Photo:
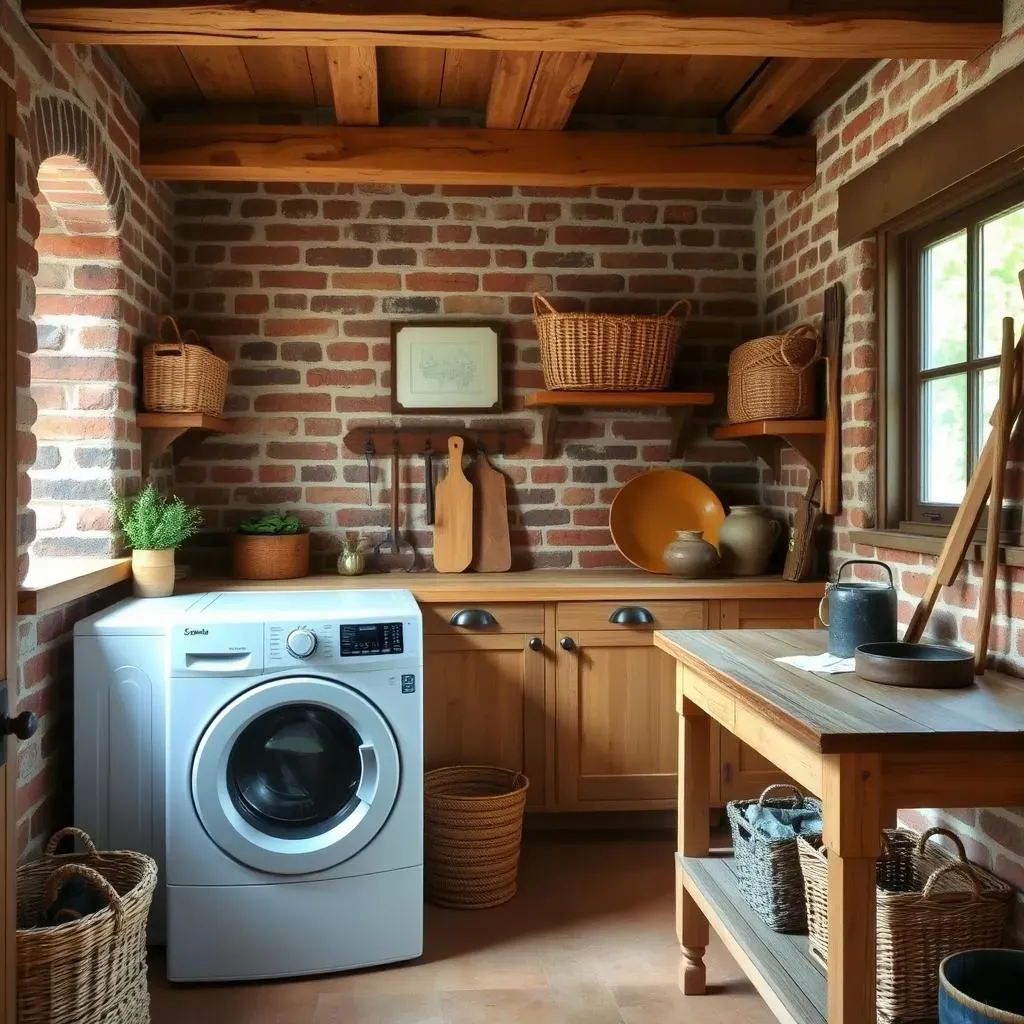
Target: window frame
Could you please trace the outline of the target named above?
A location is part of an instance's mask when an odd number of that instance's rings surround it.
[[[878,230],[880,356],[877,379],[878,436],[876,528],[934,537],[944,536],[959,506],[924,502],[919,499],[922,468],[922,454],[919,399],[922,376],[933,376],[935,371],[921,371],[921,253],[930,244],[966,228],[968,232],[968,280],[979,281],[975,237],[981,224],[1000,212],[1024,203],[1024,176],[1015,168],[1013,174],[985,175],[946,192]],[[981,315],[978,289],[968,283],[968,342],[979,328]],[[976,371],[998,365],[998,355],[974,357],[969,348],[967,362],[941,368],[944,373],[971,368]],[[1011,543],[1020,544],[1019,509],[1006,509],[1002,528],[1014,532]],[[972,387],[968,387],[968,438],[977,428]]]

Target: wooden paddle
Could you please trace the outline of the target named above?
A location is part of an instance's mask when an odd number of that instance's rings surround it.
[[[433,545],[433,556],[435,569],[440,572],[461,572],[470,566],[473,554],[473,488],[465,476],[462,465],[465,441],[455,434],[448,439],[449,462],[446,477],[435,486],[435,515]]]
[[[505,572],[511,569],[511,553],[505,476],[491,466],[484,451],[480,449],[473,466],[473,482],[476,505],[474,512],[474,545],[472,568],[480,572]]]

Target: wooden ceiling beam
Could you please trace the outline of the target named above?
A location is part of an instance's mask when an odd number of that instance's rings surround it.
[[[538,130],[561,130],[567,123],[596,57],[594,52],[552,52],[504,51],[499,54],[489,94],[484,123],[489,128],[518,128]]]
[[[370,126],[379,124],[377,49],[372,46],[332,47],[328,49],[327,58],[336,120],[340,124],[359,126]]]
[[[95,0],[22,0],[23,13],[30,25],[47,40],[90,44],[163,45],[420,46],[534,51],[659,53],[838,58],[883,57],[969,59],[995,43],[1002,33],[1002,0],[865,0],[857,5],[845,0],[697,0],[521,0],[512,6],[504,0],[368,0],[247,0]]]
[[[736,133],[773,133],[844,69],[846,62],[841,60],[813,60],[790,58],[775,58],[768,61],[734,100],[725,114],[725,121],[728,131]]]
[[[790,189],[804,188],[814,181],[816,166],[815,142],[812,138],[661,133],[570,132],[413,127],[358,128],[323,125],[259,126],[182,123],[144,125],[141,134],[141,170],[150,179],[176,181],[236,181],[368,182],[412,184],[576,186],[589,185]]]

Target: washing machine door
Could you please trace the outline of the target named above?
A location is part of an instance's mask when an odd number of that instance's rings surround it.
[[[400,785],[400,761],[397,745],[387,721],[371,702],[342,683],[309,677],[290,677],[261,684],[235,698],[207,725],[195,752],[192,768],[192,794],[198,817],[213,841],[232,858],[257,870],[284,875],[312,873],[328,869],[354,856],[374,838],[391,813]]]

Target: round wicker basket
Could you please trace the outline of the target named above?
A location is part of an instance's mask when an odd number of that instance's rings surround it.
[[[265,535],[257,534],[236,534],[233,539],[232,558],[232,574],[234,579],[253,580],[267,580],[300,578],[309,574],[310,533],[303,532],[295,534]]]
[[[523,818],[529,781],[522,773],[497,767],[479,766],[456,766],[432,770],[425,774],[425,879],[427,898],[437,905],[456,908],[482,908],[496,906],[509,900],[516,894]]]

